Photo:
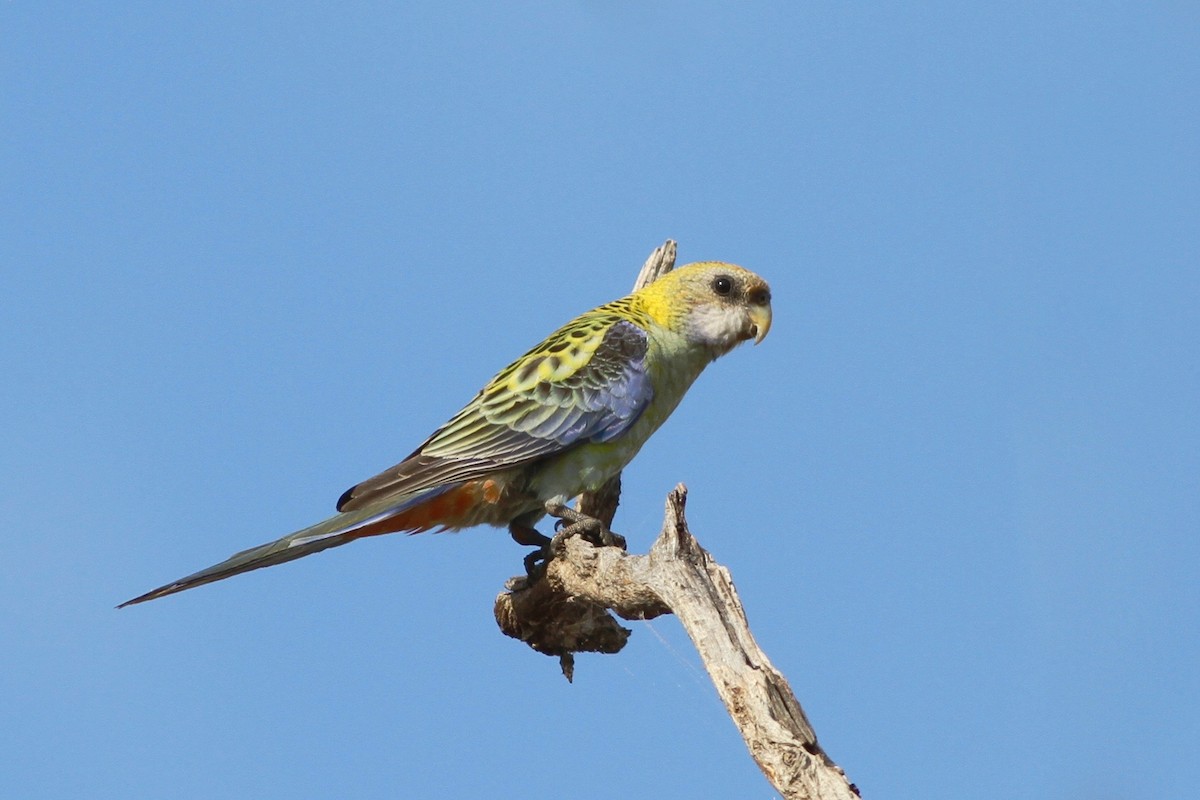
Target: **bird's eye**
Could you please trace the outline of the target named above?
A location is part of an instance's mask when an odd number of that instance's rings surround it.
[[[732,290],[733,285],[731,279],[726,276],[719,276],[713,280],[712,288],[717,295],[728,295]]]

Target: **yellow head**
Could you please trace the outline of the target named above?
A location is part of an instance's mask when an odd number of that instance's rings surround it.
[[[739,343],[751,339],[761,343],[770,329],[772,317],[769,286],[761,277],[739,266],[720,262],[697,262],[677,268],[635,294],[658,324],[683,333],[693,343],[708,346],[717,356],[727,352]]]

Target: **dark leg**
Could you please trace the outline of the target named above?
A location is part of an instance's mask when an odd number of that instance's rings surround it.
[[[523,546],[538,547],[544,547],[550,544],[551,540],[550,538],[542,534],[530,525],[518,521],[514,521],[510,523],[508,530],[514,541]]]
[[[538,548],[526,555],[523,562],[528,576],[531,581],[537,579],[544,570],[544,566],[550,557],[551,539],[537,531],[533,526],[520,520],[515,520],[509,524],[509,531],[514,541],[523,546]]]

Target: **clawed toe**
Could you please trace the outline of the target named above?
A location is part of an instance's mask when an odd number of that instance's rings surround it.
[[[625,538],[613,532],[599,520],[566,506],[555,503],[547,503],[547,513],[558,518],[555,527],[556,533],[554,542],[564,541],[572,536],[578,536],[596,546],[615,546],[626,550],[626,542]]]
[[[611,531],[599,520],[566,506],[555,503],[546,503],[546,512],[557,519],[554,525],[555,533],[553,538],[545,536],[528,524],[511,523],[509,529],[512,538],[521,545],[538,548],[524,556],[523,563],[530,582],[538,580],[545,572],[546,566],[569,538],[579,536],[595,546],[614,546],[626,550],[626,541],[624,537]]]
[[[551,558],[550,547],[551,546],[547,545],[529,553],[524,557],[523,562],[526,573],[531,584],[544,574],[546,565]]]

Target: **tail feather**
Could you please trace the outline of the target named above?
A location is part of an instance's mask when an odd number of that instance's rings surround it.
[[[117,609],[152,600],[246,572],[287,562],[370,535],[413,529],[402,524],[386,525],[390,521],[404,522],[396,518],[417,506],[454,488],[453,484],[426,491],[399,501],[392,497],[389,504],[383,502],[338,515],[274,541],[239,552],[222,562],[157,588],[120,604]]]

